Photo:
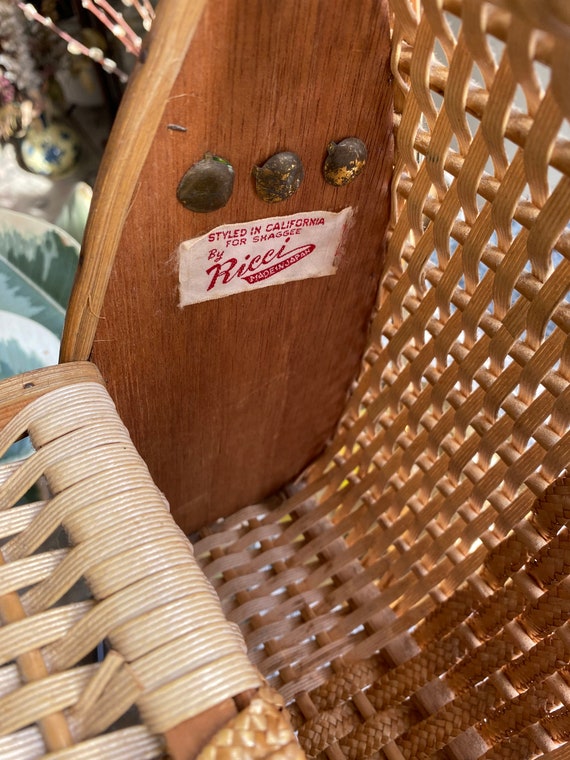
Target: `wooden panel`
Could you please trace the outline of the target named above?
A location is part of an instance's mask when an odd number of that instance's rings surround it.
[[[358,369],[381,270],[389,205],[388,190],[391,168],[391,99],[388,68],[389,30],[385,3],[370,0],[348,3],[337,0],[225,0],[207,5],[166,104],[146,160],[141,156],[142,167],[135,192],[117,200],[128,208],[92,354],[153,477],[169,499],[176,520],[188,531],[271,493],[300,472],[320,452],[341,413],[349,386]],[[177,307],[177,245],[220,224],[313,210],[337,210],[352,206],[356,217],[336,276],[300,281],[181,308]],[[233,196],[224,208],[207,214],[190,213],[175,199],[179,178],[208,150],[232,161],[236,174]],[[303,160],[306,176],[297,194],[280,204],[267,204],[256,197],[251,169],[279,150],[294,150]],[[370,156],[363,174],[351,184],[337,189],[323,182],[322,167],[329,141],[357,135],[366,142]],[[95,203],[91,238],[107,235],[106,218]],[[152,42],[149,58],[138,78],[156,75],[148,69],[154,45],[169,43],[157,34]],[[121,164],[108,160],[106,171],[118,172]],[[121,156],[121,141],[114,140],[114,153]],[[122,123],[122,142],[132,139]],[[168,128],[172,123],[187,128],[185,132]]]

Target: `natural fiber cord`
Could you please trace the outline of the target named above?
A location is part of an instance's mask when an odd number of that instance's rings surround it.
[[[61,758],[158,758],[165,754],[161,734],[230,697],[260,686],[261,678],[244,653],[244,643],[238,628],[225,620],[216,595],[195,562],[189,542],[171,519],[165,502],[133,446],[109,396],[99,382],[68,383],[31,401],[0,431],[0,454],[26,431],[35,450],[27,458],[0,466],[0,622],[0,757],[28,758],[45,756]],[[29,373],[28,386],[42,380],[42,372],[57,375],[57,369]],[[19,381],[17,377],[0,384],[0,397]]]

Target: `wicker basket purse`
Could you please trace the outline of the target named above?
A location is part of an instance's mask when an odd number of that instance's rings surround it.
[[[0,450],[28,431],[36,452],[22,463],[4,465],[1,471],[0,666],[0,758],[159,757],[167,743],[174,756],[202,745],[203,757],[294,757],[299,752],[285,718],[261,680],[281,694],[305,756],[321,760],[429,758],[570,759],[570,531],[569,431],[570,405],[570,141],[570,14],[564,2],[532,0],[389,0],[395,147],[387,257],[360,370],[332,439],[291,486],[208,525],[193,525],[193,553],[135,450],[93,365],[79,361],[0,384]],[[98,320],[96,295],[82,313],[76,296],[94,271],[88,249],[64,341],[64,360],[86,359],[94,340],[88,322]],[[143,384],[111,376],[101,342],[93,354],[122,413],[122,385],[129,386],[143,416],[155,402]],[[235,713],[249,703],[232,721],[245,724],[241,739],[232,726],[210,737],[227,716],[199,721],[225,704]],[[44,475],[42,498],[18,500]],[[144,452],[137,418],[128,427]],[[180,725],[192,739],[178,744]],[[100,328],[111,341],[112,319]],[[53,543],[62,524],[66,535]]]

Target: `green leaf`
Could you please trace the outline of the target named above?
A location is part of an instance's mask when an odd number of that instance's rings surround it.
[[[22,343],[12,338],[8,340],[2,340],[0,337],[0,378],[5,378],[44,366],[45,363],[40,353],[33,348],[28,348]]]
[[[0,340],[0,377],[7,377],[27,371],[31,368],[42,367],[42,359],[32,350],[28,350],[20,343],[13,339],[6,341]]]
[[[37,368],[57,363],[59,346],[59,339],[46,328],[38,323],[16,314],[0,311],[0,380]],[[14,442],[0,459],[1,462],[24,457],[29,455],[31,451],[31,445],[28,438]]]
[[[54,364],[58,362],[59,342],[57,336],[40,324],[21,315],[0,311],[0,380],[18,374],[34,369]]]
[[[45,221],[0,208],[0,309],[18,314],[38,322],[61,338],[65,314],[78,261],[79,245],[72,237]]]

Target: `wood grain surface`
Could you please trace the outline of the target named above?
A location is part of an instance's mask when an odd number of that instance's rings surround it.
[[[86,362],[79,362],[70,364],[54,366],[32,370],[0,381],[0,429],[4,428],[16,414],[36,399],[56,389],[77,383],[86,382],[103,383],[101,376],[95,365]]]
[[[333,430],[359,366],[381,271],[389,206],[388,186],[391,172],[391,90],[388,67],[389,33],[386,3],[370,0],[347,3],[339,0],[222,0],[207,4],[182,62],[175,58],[169,66],[181,68],[170,90],[153,107],[153,120],[158,123],[147,154],[133,149],[132,144],[151,140],[136,119],[136,105],[128,92],[112,138],[98,185],[62,354],[64,360],[85,358],[85,345],[80,348],[83,318],[97,319],[92,355],[154,479],[169,499],[175,518],[186,532],[270,494],[298,475],[321,450]],[[176,252],[179,244],[219,225],[313,210],[336,211],[352,205],[356,216],[336,276],[287,283],[179,309]],[[225,208],[206,214],[190,213],[176,200],[176,188],[185,171],[208,150],[230,160],[235,169],[234,193]],[[303,160],[306,176],[298,192],[285,202],[267,205],[256,196],[251,169],[279,150],[294,150]],[[369,158],[364,173],[351,184],[337,189],[323,182],[322,169],[328,142],[355,135],[367,143]],[[170,31],[163,15],[160,28],[151,39],[148,59],[136,76],[136,98],[144,97],[144,80],[158,77],[153,57],[168,48]],[[90,284],[103,246],[106,261],[111,247],[114,260],[101,314],[97,315]],[[136,160],[136,182],[122,184],[121,166],[132,175]],[[113,193],[113,204],[106,203],[104,193]],[[175,123],[187,131],[168,128]]]

